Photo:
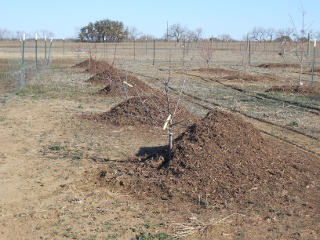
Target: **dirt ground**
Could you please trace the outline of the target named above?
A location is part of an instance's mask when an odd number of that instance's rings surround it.
[[[157,114],[162,103],[157,103],[157,98],[147,98],[150,104],[141,98],[124,101],[122,88],[119,95],[110,91],[110,72],[102,74],[99,67],[87,72],[88,62],[76,67],[68,62],[56,62],[40,79],[31,83],[19,94],[0,107],[0,193],[0,239],[232,239],[320,239],[320,175],[319,128],[318,124],[319,92],[312,93],[311,109],[305,107],[304,99],[291,111],[289,105],[294,102],[295,96],[283,99],[288,107],[275,109],[276,102],[269,103],[267,99],[280,97],[276,95],[256,95],[255,91],[258,85],[270,91],[270,82],[275,86],[282,86],[283,82],[277,80],[277,76],[238,74],[236,70],[219,69],[207,71],[199,69],[192,70],[189,76],[196,84],[190,93],[199,87],[197,98],[185,97],[184,101],[191,103],[178,111],[176,120],[191,119],[181,128],[177,128],[170,162],[167,149],[168,133],[159,125],[137,120],[146,110],[149,115],[162,115],[155,121],[164,123],[168,113]],[[157,76],[147,77],[141,71],[131,78],[116,71],[117,76],[135,85],[139,79],[144,80],[141,88],[147,89],[146,84],[156,88]],[[218,85],[225,90],[222,95],[215,95],[216,105],[209,110],[209,91],[215,91]],[[190,114],[186,109],[200,108],[200,102],[203,108]],[[232,102],[230,96],[235,96],[241,100]],[[289,87],[290,94],[298,94]],[[174,78],[182,75],[177,71]],[[229,105],[222,105],[228,99]],[[249,100],[256,104],[252,107]]]

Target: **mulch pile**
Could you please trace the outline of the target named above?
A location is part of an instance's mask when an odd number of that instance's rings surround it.
[[[167,103],[165,96],[157,95],[149,95],[151,96],[138,97],[134,97],[130,98],[114,107],[109,111],[104,113],[92,116],[87,116],[86,119],[90,118],[95,120],[96,122],[109,123],[120,126],[138,126],[142,125],[149,126],[155,126],[162,127],[168,118]],[[195,117],[180,104],[179,103],[176,112],[173,118],[173,123],[176,124],[175,129],[178,130],[184,129],[194,121]],[[178,101],[172,98],[170,102],[171,106],[170,108],[172,113],[175,108]]]
[[[97,61],[93,59],[87,59],[73,66],[75,68],[84,68],[86,72],[87,72],[91,73],[96,74],[100,72],[105,70],[106,69],[112,68],[112,66],[108,63],[104,61]]]
[[[126,72],[115,67],[104,61],[96,61],[92,59],[88,59],[75,65],[75,67],[85,68],[87,72],[93,73],[95,74],[86,81],[92,84],[104,85],[104,87],[98,91],[98,94],[106,95],[112,97],[119,96],[123,97],[127,96],[143,96],[148,95],[155,92],[151,87],[142,82],[136,77]]]
[[[307,204],[308,208],[319,208],[318,203],[320,192],[318,188],[320,177],[319,169],[320,165],[320,159],[311,155],[306,157],[306,153],[279,142],[274,142],[263,138],[259,131],[236,115],[227,112],[214,110],[208,113],[206,117],[198,120],[174,140],[171,161],[167,161],[168,152],[159,152],[154,155],[135,157],[119,170],[123,173],[137,179],[136,183],[131,182],[127,187],[131,187],[137,192],[162,199],[175,201],[190,201],[218,207],[223,205],[230,207],[234,205],[238,209],[249,205],[270,204],[278,203],[290,208],[291,203]],[[305,200],[306,195],[309,199]]]

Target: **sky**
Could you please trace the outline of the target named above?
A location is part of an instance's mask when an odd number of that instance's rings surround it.
[[[54,38],[64,39],[69,38],[76,38],[80,29],[89,23],[105,19],[122,22],[126,27],[134,27],[141,33],[159,38],[165,35],[167,27],[177,23],[191,30],[198,28],[203,28],[203,37],[217,37],[223,34],[228,34],[234,39],[240,39],[255,27],[282,29],[287,28],[292,28],[291,16],[297,28],[301,29],[303,17],[301,6],[305,12],[305,25],[316,32],[320,30],[320,0],[314,0],[111,0],[65,0],[43,1],[12,0],[8,1],[0,0],[0,29],[5,29],[13,32],[22,31],[30,35],[43,30],[54,32]]]

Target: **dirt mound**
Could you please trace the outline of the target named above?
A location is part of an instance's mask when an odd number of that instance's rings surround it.
[[[90,83],[95,84],[105,85],[106,86],[97,93],[102,94],[110,96],[144,96],[155,92],[156,91],[141,81],[136,77],[126,72],[119,69],[113,67],[109,65],[109,67],[105,67],[104,71],[98,73],[93,76],[86,81]]]
[[[256,67],[265,68],[269,68],[267,69],[276,68],[298,68],[300,67],[299,64],[285,63],[264,63],[266,64],[261,64]]]
[[[95,74],[105,71],[107,69],[108,69],[112,68],[112,64],[111,66],[108,62],[102,61],[97,61],[93,59],[87,59],[73,66],[75,68],[85,68],[85,71],[88,72]]]
[[[280,86],[273,86],[265,92],[279,92],[295,94],[299,94],[305,96],[320,97],[320,85],[312,87],[311,86],[289,85],[284,85]]]
[[[288,202],[303,198],[307,191],[312,191],[320,176],[313,166],[314,156],[310,156],[310,160],[305,160],[305,153],[290,148],[286,145],[264,139],[256,129],[249,123],[230,113],[219,111],[213,111],[208,113],[206,117],[197,121],[175,140],[170,162],[165,166],[164,161],[167,157],[167,152],[157,153],[159,157],[141,157],[141,164],[128,164],[122,171],[133,175],[148,182],[147,186],[139,185],[141,191],[166,199],[181,201],[185,200],[197,202],[207,205],[218,206],[226,205],[230,208],[237,205],[237,209],[251,205],[279,202]],[[320,196],[313,194],[308,204],[314,205]]]
[[[133,126],[142,125],[154,125],[162,128],[168,116],[167,104],[165,96],[157,95],[151,95],[153,96],[137,97],[130,98],[122,103],[114,107],[109,111],[99,115],[91,117],[97,120],[95,121],[112,123],[112,124],[124,126],[128,125]],[[194,120],[196,118],[181,105],[178,106],[176,113],[174,116],[174,123],[179,123],[180,127],[184,128],[188,125],[190,125]],[[173,109],[177,102],[173,99],[170,103]]]

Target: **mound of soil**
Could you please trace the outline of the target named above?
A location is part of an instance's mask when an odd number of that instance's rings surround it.
[[[104,61],[97,61],[93,59],[87,59],[73,66],[73,67],[78,68],[85,68],[85,71],[88,72],[96,74],[105,70],[108,69],[112,68],[112,66],[108,63]]]
[[[165,96],[157,95],[150,95],[152,96],[136,97],[130,98],[118,105],[114,107],[109,111],[99,115],[90,117],[99,122],[106,122],[111,124],[124,126],[129,125],[129,126],[146,125],[152,126],[153,125],[163,127],[164,124],[168,116],[167,104]],[[174,123],[179,123],[180,127],[184,128],[189,125],[194,121],[195,117],[189,112],[181,105],[178,106],[176,113],[173,120]],[[173,109],[177,101],[173,99],[170,103]]]
[[[313,87],[309,86],[291,85],[284,85],[280,86],[273,86],[269,89],[265,91],[268,92],[281,92],[286,93],[297,94],[305,96],[320,97],[320,90],[319,86],[315,86]]]
[[[153,89],[141,81],[136,77],[132,75],[123,73],[117,69],[112,68],[108,70],[95,75],[95,76],[91,77],[88,81],[92,83],[98,83],[107,85],[97,93],[110,96],[143,96],[152,94],[156,94],[156,90]]]
[[[101,94],[111,96],[144,96],[150,94],[155,94],[155,90],[150,87],[141,81],[136,77],[121,70],[111,66],[106,63],[103,70],[88,79],[87,82],[94,84],[104,85],[105,87],[98,91],[98,94]]]
[[[175,140],[171,155],[171,160],[166,159],[168,152],[158,153],[158,156],[144,156],[139,158],[142,162],[132,164],[128,163],[121,171],[137,177],[139,184],[134,185],[135,191],[142,192],[159,198],[180,201],[191,201],[217,207],[224,205],[236,209],[251,206],[275,204],[285,205],[286,209],[297,201],[308,202],[308,206],[315,207],[320,196],[320,191],[314,191],[317,187],[320,177],[318,169],[320,161],[314,156],[306,157],[306,153],[290,147],[281,143],[264,139],[256,129],[249,123],[230,113],[221,111],[213,111],[208,113],[206,117],[197,121],[192,125]],[[307,201],[304,196],[308,196]]]
[[[299,64],[285,63],[264,63],[266,64],[261,64],[256,67],[265,68],[269,68],[267,69],[276,68],[298,68],[300,67]]]

